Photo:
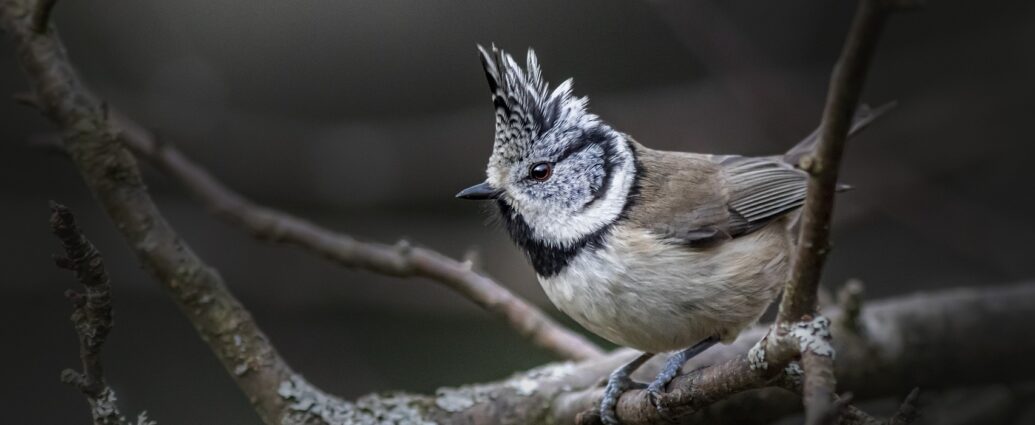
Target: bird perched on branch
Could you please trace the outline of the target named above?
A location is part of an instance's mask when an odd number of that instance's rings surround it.
[[[791,229],[794,214],[806,199],[807,174],[795,166],[800,158],[811,152],[818,138],[816,132],[782,156],[756,157],[670,152],[649,149],[587,111],[587,98],[573,96],[570,78],[551,90],[544,80],[534,51],[529,50],[524,71],[511,56],[493,46],[491,52],[479,47],[495,110],[495,138],[484,182],[457,193],[458,199],[495,200],[509,235],[527,255],[549,299],[562,311],[591,331],[616,344],[642,350],[645,354],[612,372],[599,410],[605,424],[617,424],[614,408],[621,393],[634,385],[628,376],[654,354],[678,350],[646,390],[654,403],[687,360],[718,342],[731,343],[741,331],[758,320],[788,279],[794,244]],[[874,111],[862,107],[851,132],[859,131],[888,107]]]

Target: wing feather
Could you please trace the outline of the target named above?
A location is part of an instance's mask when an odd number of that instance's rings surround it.
[[[726,176],[729,200],[728,204],[731,214],[730,233],[735,236],[753,231],[788,212],[801,206],[805,201],[807,185],[807,174],[781,161],[769,158],[741,157],[725,157],[721,162]]]
[[[717,156],[655,151],[637,146],[637,153],[641,168],[640,193],[628,217],[638,225],[651,230],[672,241],[694,247],[703,247],[752,233],[804,204],[806,194],[808,175],[777,157]]]

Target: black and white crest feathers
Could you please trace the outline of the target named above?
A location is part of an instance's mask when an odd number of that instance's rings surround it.
[[[597,117],[586,112],[587,98],[572,96],[572,80],[568,79],[550,91],[549,86],[543,79],[539,62],[533,50],[529,48],[524,71],[511,56],[493,45],[490,52],[478,45],[482,62],[496,111],[496,136],[493,151],[512,159],[522,154],[536,138],[564,123],[573,124],[584,124],[597,121]]]

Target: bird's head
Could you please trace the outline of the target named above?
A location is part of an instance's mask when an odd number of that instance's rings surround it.
[[[529,50],[524,71],[509,54],[494,47],[490,52],[479,46],[480,56],[488,81],[495,112],[495,135],[492,153],[488,163],[486,181],[462,191],[456,196],[465,199],[491,199],[496,201],[512,238],[527,249],[532,245],[550,248],[567,248],[580,244],[618,219],[626,205],[634,184],[636,170],[634,149],[624,135],[616,131],[587,110],[587,97],[574,97],[570,78],[551,90],[543,79],[538,61],[533,51]]]

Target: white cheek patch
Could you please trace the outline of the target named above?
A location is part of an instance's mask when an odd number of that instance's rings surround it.
[[[516,197],[512,198],[514,209],[524,216],[525,221],[533,232],[533,237],[540,241],[562,247],[568,246],[612,223],[621,215],[634,180],[635,170],[634,159],[629,147],[624,143],[620,142],[615,145],[618,164],[613,170],[612,182],[603,196],[580,211],[575,212],[566,210],[554,203],[544,203],[538,200]]]

